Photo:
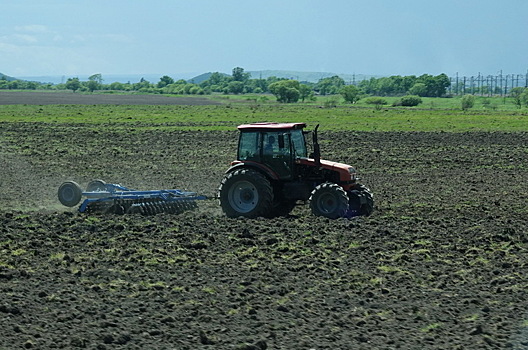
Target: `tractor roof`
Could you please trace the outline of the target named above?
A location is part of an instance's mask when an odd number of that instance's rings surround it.
[[[261,123],[256,123],[239,125],[238,128],[240,130],[246,130],[250,129],[254,130],[271,129],[302,129],[307,126],[306,125],[305,123],[280,123],[268,122],[265,122]]]

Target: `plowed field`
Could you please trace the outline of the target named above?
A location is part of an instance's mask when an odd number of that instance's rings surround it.
[[[526,348],[528,344],[528,219],[527,198],[528,168],[527,133],[368,133],[320,132],[323,157],[354,165],[376,198],[375,214],[366,218],[331,220],[311,216],[306,206],[296,207],[290,217],[273,219],[228,219],[222,215],[215,200],[200,201],[198,210],[177,215],[164,214],[153,216],[85,215],[61,206],[56,199],[57,188],[64,180],[74,180],[83,185],[94,178],[142,189],[181,188],[213,196],[225,169],[235,156],[236,132],[204,131],[177,131],[146,125],[113,125],[97,127],[79,124],[1,123],[0,150],[0,349],[36,348],[141,349],[469,349]]]
[[[93,94],[75,93],[68,91],[59,92],[53,91],[48,92],[36,91],[8,91],[4,90],[0,92],[0,105],[17,105],[21,104],[40,105],[56,105],[60,104],[81,105],[216,105],[219,104],[209,99],[197,97],[171,97],[162,95],[128,94]]]

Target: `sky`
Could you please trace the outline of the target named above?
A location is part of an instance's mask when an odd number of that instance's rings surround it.
[[[231,74],[233,67],[242,67],[245,71],[278,70],[376,75],[402,75],[441,74],[466,76],[506,74],[525,74],[528,69],[528,0],[277,0],[0,0],[0,73],[16,77],[63,75],[70,77],[97,74],[131,74],[190,75],[216,71]]]

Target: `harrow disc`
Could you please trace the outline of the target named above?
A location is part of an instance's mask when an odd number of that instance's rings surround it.
[[[156,199],[136,199],[134,200],[115,200],[111,202],[94,202],[89,204],[87,211],[91,213],[98,212],[110,214],[119,214],[117,215],[128,214],[155,215],[160,213],[179,214],[185,211],[197,209],[197,203],[193,200],[187,200],[167,201]]]

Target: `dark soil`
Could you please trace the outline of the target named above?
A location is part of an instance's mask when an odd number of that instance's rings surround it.
[[[320,132],[323,157],[355,165],[376,198],[375,212],[371,217],[332,220],[311,216],[306,206],[297,207],[290,217],[274,219],[228,219],[222,215],[215,200],[201,201],[196,211],[152,216],[85,215],[59,205],[55,195],[59,185],[67,179],[85,184],[95,178],[143,189],[182,188],[213,196],[225,170],[235,154],[236,132],[141,131],[78,125],[15,124],[3,123],[0,151],[0,349],[36,348],[141,349],[467,349],[528,348],[528,284],[527,133],[368,133]]]
[[[100,94],[102,93],[93,94],[66,92],[15,91],[0,91],[0,105],[16,105],[20,104],[43,105],[71,104],[80,105],[98,105],[102,104],[111,105],[216,105],[221,104],[206,98],[194,97],[177,97],[160,95],[124,94]]]

